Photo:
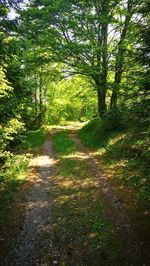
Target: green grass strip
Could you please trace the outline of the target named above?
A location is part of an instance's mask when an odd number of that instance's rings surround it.
[[[41,146],[44,143],[45,139],[45,133],[44,129],[38,129],[40,130],[28,131],[26,134],[24,141],[24,148],[29,149],[30,149]]]
[[[63,132],[59,132],[54,135],[53,140],[53,146],[56,152],[58,152],[62,154],[68,154],[74,152],[76,150],[76,146],[74,142],[70,139],[69,134],[69,132],[67,131],[61,131]]]

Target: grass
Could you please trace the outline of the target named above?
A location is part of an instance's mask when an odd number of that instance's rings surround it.
[[[99,262],[103,265],[125,265],[120,251],[113,227],[103,216],[103,205],[98,190],[98,184],[93,178],[93,173],[88,164],[86,156],[80,152],[77,151],[73,142],[69,137],[68,132],[59,132],[54,137],[54,147],[57,154],[58,163],[56,164],[55,173],[53,180],[54,184],[52,193],[54,202],[53,211],[53,229],[54,235],[53,239],[55,250],[59,250],[60,256],[57,260],[59,265],[100,265]],[[55,252],[52,255],[52,261],[54,260]]]
[[[9,214],[10,208],[16,197],[16,193],[19,187],[23,185],[25,183],[28,173],[28,164],[29,160],[27,156],[25,155],[15,155],[9,154],[4,167],[1,169],[0,176],[0,181],[1,185],[0,190],[0,232],[2,232],[7,225]]]
[[[65,131],[60,132],[54,135],[53,140],[53,144],[54,148],[56,151],[56,152],[68,154],[68,153],[76,151],[75,150],[75,145],[73,141],[69,138],[69,131],[65,130]]]
[[[84,145],[90,148],[95,149],[101,148],[106,146],[110,138],[118,134],[119,131],[120,133],[120,130],[112,131],[104,125],[103,121],[98,118],[92,120],[87,124],[80,129],[78,134]]]
[[[23,147],[26,149],[32,149],[40,146],[44,143],[45,139],[45,133],[44,129],[41,128],[41,129],[36,130],[32,131],[28,131],[25,136],[24,141]]]
[[[149,171],[150,157],[150,152],[149,148],[150,144],[150,137],[148,132],[129,131],[125,130],[120,131],[116,130],[106,130],[103,123],[99,120],[94,120],[79,131],[79,136],[83,143],[87,146],[91,148],[96,152],[96,156],[103,162],[103,165],[107,171],[111,174],[112,178],[118,181],[124,185],[124,187],[131,187],[135,189],[135,202],[139,202],[141,200],[146,200],[150,201],[150,175]]]
[[[24,154],[20,154],[18,155],[8,152],[6,152],[5,164],[3,166],[0,172],[0,186],[1,184],[0,191],[0,232],[2,232],[7,225],[7,224],[9,217],[9,211],[14,201],[15,201],[18,189],[26,182],[27,177],[29,173],[28,168],[29,159],[29,155]],[[22,147],[19,147],[28,150],[38,147],[44,143],[45,139],[45,133],[43,129],[38,129],[40,130],[32,131],[28,131],[24,137],[24,141]]]

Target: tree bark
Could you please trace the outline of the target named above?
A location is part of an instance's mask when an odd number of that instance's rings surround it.
[[[41,126],[42,124],[44,114],[43,113],[43,93],[42,89],[43,81],[43,70],[41,65],[40,69],[40,73],[39,88],[39,108],[38,121],[38,125]]]
[[[95,77],[94,79],[96,86],[97,90],[98,104],[98,112],[100,117],[101,117],[105,114],[107,110],[106,99],[106,89],[104,85],[105,84],[101,82],[100,78],[96,77],[98,78]]]
[[[103,15],[101,18],[101,21],[99,29],[98,40],[98,46],[97,63],[97,67],[99,71],[99,77],[98,74],[94,78],[94,80],[97,88],[98,102],[98,106],[99,116],[103,116],[107,110],[106,99],[107,86],[108,68],[108,45],[107,41],[108,35],[108,17],[109,11],[108,2],[104,0],[103,0],[101,4],[102,11],[101,11]]]
[[[99,116],[101,117],[105,114],[107,110],[106,101],[106,93],[104,91],[98,90],[98,106]]]
[[[113,109],[117,107],[117,103],[119,91],[119,89],[121,82],[123,71],[124,60],[125,54],[124,40],[125,40],[127,34],[128,28],[132,15],[132,0],[128,0],[127,13],[125,20],[123,29],[121,35],[120,40],[118,44],[118,51],[116,57],[115,73],[114,84],[111,99],[110,104],[110,108]]]

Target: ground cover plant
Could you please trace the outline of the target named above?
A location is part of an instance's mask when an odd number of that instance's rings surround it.
[[[40,128],[42,129],[34,130],[27,131],[25,135],[24,134],[23,147],[26,149],[32,149],[40,146],[44,143],[45,139],[45,134],[46,134],[44,130],[45,129]]]
[[[15,149],[11,148],[11,152],[7,151],[2,153],[3,157],[3,162],[1,163],[0,176],[0,231],[2,232],[8,221],[9,217],[9,211],[16,198],[17,192],[24,185],[27,180],[28,182],[29,172],[29,163],[32,156],[31,152],[29,155],[28,150],[29,150],[37,148],[42,145],[45,139],[45,133],[43,129],[38,129],[40,130],[29,131],[25,133],[20,137],[21,141],[19,141],[18,146],[14,146]]]
[[[6,230],[7,224],[8,222],[9,224],[9,216],[10,208],[13,208],[12,203],[15,201],[17,192],[20,187],[25,183],[29,174],[28,167],[29,161],[29,157],[25,155],[21,155],[7,154],[7,159],[5,165],[1,168],[0,175],[0,232],[2,233],[5,227]]]
[[[100,120],[94,120],[88,124],[79,131],[79,136],[84,144],[96,151],[96,156],[103,162],[103,166],[108,170],[109,169],[115,179],[122,182],[127,187],[135,187],[135,200],[139,201],[143,199],[150,201],[150,190],[149,161],[149,149],[150,141],[149,130],[144,133],[140,131],[133,128],[129,130],[127,129],[120,128],[120,130],[112,128],[107,128],[104,117],[104,121]]]

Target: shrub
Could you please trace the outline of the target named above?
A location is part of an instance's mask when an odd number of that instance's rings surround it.
[[[13,144],[17,142],[17,143],[21,141],[21,138],[22,134],[25,130],[24,123],[20,122],[18,119],[14,118],[13,118],[9,120],[9,121],[5,126],[1,125],[0,128],[0,137],[1,141],[0,143],[2,150],[8,146]]]
[[[117,110],[118,109],[114,109],[109,111],[108,111],[103,118],[103,126],[105,131],[110,130],[112,131],[117,130],[117,131],[123,129],[125,127],[125,123],[121,111]]]

